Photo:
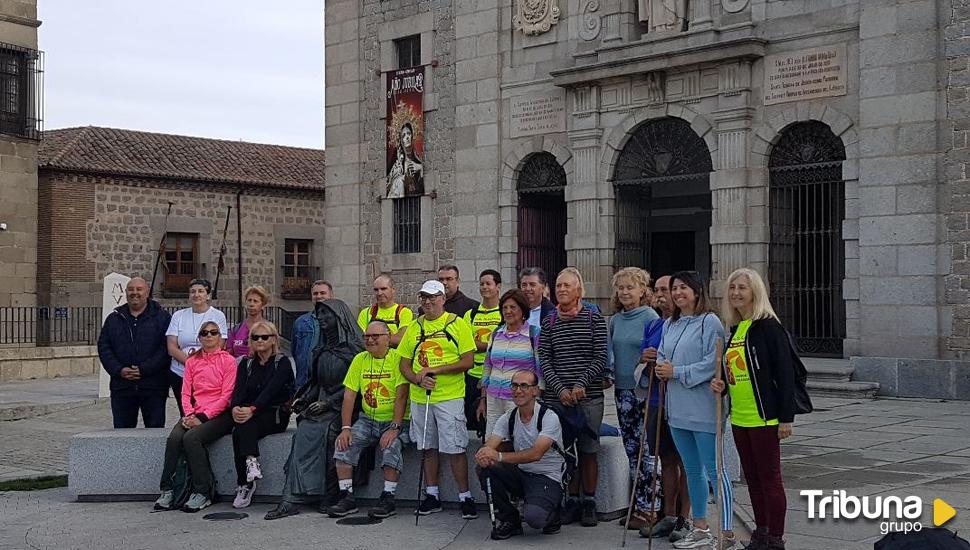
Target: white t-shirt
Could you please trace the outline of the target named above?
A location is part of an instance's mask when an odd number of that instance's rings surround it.
[[[222,311],[210,306],[204,313],[194,313],[190,307],[176,311],[172,316],[170,324],[165,336],[176,336],[178,340],[178,346],[187,355],[196,350],[201,348],[201,344],[198,338],[198,333],[205,322],[212,321],[218,324],[223,340],[228,338],[227,319]],[[171,371],[181,377],[184,373],[184,365],[172,357],[170,367]]]
[[[528,425],[523,424],[517,407],[505,413],[496,421],[492,435],[498,436],[504,440],[508,439],[509,414],[515,414],[513,447],[516,452],[530,449],[535,445],[535,441],[541,436],[551,439],[561,448],[563,447],[562,432],[558,416],[553,410],[547,410],[543,417],[542,432],[538,432],[538,423],[540,404],[536,401],[533,415]],[[526,472],[548,476],[557,482],[561,482],[564,466],[564,459],[555,449],[551,448],[536,462],[517,465],[520,469]]]
[[[542,306],[540,305],[533,308],[530,311],[528,322],[529,325],[541,328],[541,310]]]

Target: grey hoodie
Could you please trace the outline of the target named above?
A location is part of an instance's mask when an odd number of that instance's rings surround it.
[[[710,313],[697,316],[682,316],[675,321],[668,319],[664,324],[662,341],[658,350],[658,364],[668,361],[674,366],[673,378],[667,383],[665,408],[670,427],[701,432],[716,433],[716,401],[709,384],[715,373],[715,344],[718,337],[724,341],[724,329],[717,315]]]

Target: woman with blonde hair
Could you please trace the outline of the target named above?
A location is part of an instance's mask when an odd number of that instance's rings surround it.
[[[630,529],[637,530],[653,522],[653,512],[660,509],[655,483],[650,483],[653,472],[652,456],[644,456],[644,460],[640,461],[640,472],[636,471],[646,411],[645,400],[638,397],[635,392],[636,384],[634,372],[640,361],[642,340],[646,326],[660,317],[651,306],[650,274],[645,270],[635,267],[626,267],[616,272],[611,282],[614,293],[612,300],[615,311],[608,324],[609,345],[608,350],[608,378],[612,378],[619,427],[630,467],[631,476],[636,482],[634,509],[628,524],[626,514],[620,521]]]
[[[237,483],[236,497],[232,505],[236,508],[248,507],[255,490],[255,481],[263,478],[259,462],[259,440],[264,436],[285,431],[290,421],[290,410],[284,406],[294,391],[294,368],[290,358],[281,353],[279,332],[273,323],[263,320],[254,323],[249,329],[249,354],[241,360],[237,372],[236,383],[231,402],[231,412],[234,423],[233,442]]]
[[[790,341],[770,303],[767,290],[762,277],[751,268],[736,269],[728,278],[727,289],[723,301],[722,316],[731,330],[725,355],[725,380],[711,380],[711,390],[720,394],[727,388],[731,398],[731,417],[732,430],[748,489],[756,522],[756,529],[747,548],[777,550],[785,548],[783,537],[787,502],[782,479],[780,455],[780,440],[791,436],[795,410],[795,369]]]
[[[270,303],[270,295],[262,286],[254,285],[247,288],[244,293],[247,318],[229,331],[227,342],[227,351],[235,357],[239,358],[250,355],[249,342],[249,334],[256,322],[265,321],[264,310]]]

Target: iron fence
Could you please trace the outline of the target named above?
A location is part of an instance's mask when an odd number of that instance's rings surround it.
[[[0,345],[20,346],[24,345],[47,346],[80,345],[96,345],[100,333],[102,310],[97,306],[84,307],[28,306],[26,307],[0,307]],[[276,306],[270,306],[265,309],[264,316],[276,325],[284,339],[291,341],[294,321],[305,312],[292,312]],[[238,306],[219,307],[225,314],[230,326],[237,324],[245,317],[245,309]],[[173,313],[182,307],[176,306],[164,306],[165,310]]]

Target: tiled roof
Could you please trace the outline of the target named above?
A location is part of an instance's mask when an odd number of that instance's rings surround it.
[[[40,169],[49,168],[111,175],[136,176],[192,181],[242,184],[299,189],[323,190],[324,186],[325,154],[323,150],[155,133],[90,126],[43,131],[39,154]]]

